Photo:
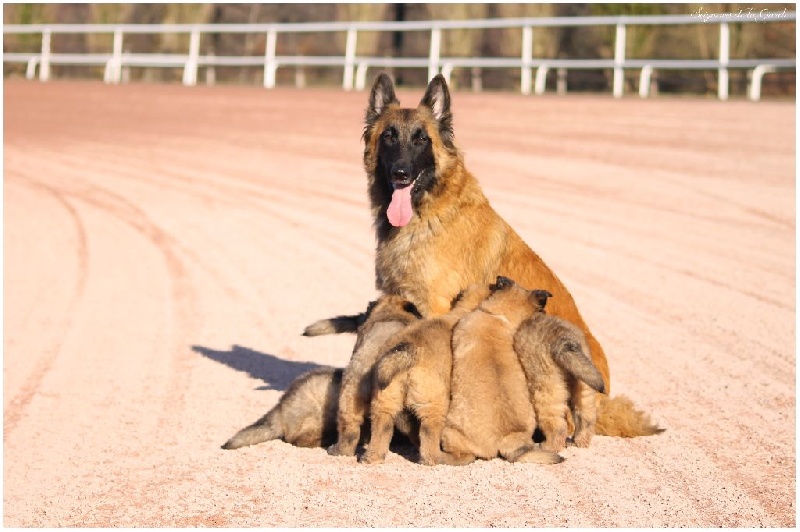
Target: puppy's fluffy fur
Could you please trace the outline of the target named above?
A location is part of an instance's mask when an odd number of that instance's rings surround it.
[[[568,420],[571,413],[574,420],[574,443],[580,447],[588,447],[595,432],[597,416],[595,393],[604,391],[603,377],[588,357],[589,349],[584,335],[578,327],[560,318],[542,313],[537,313],[522,323],[514,338],[514,346],[526,376],[531,400],[535,413],[538,427],[546,437],[541,448],[557,452],[565,449],[568,432]]]
[[[374,304],[370,304],[363,322],[357,328],[357,340],[349,364],[344,371],[338,405],[337,425],[338,437],[337,442],[328,448],[330,455],[353,456],[361,437],[361,428],[369,414],[369,407],[372,395],[372,376],[373,368],[379,357],[385,350],[385,345],[392,336],[421,317],[414,306],[404,299],[396,296],[383,296]]]
[[[450,401],[450,387],[452,360],[451,338],[453,328],[460,318],[474,309],[489,293],[488,285],[472,285],[458,296],[451,311],[437,318],[424,320],[412,324],[391,339],[394,344],[375,366],[375,383],[371,408],[371,438],[366,453],[361,457],[361,461],[367,463],[383,462],[387,453],[396,419],[404,408],[409,410],[419,419],[420,462],[429,465],[447,462],[447,457],[442,455],[440,447],[441,436]]]
[[[535,427],[534,412],[529,397],[526,379],[513,345],[514,334],[522,321],[543,310],[548,292],[537,291],[529,292],[504,277],[498,277],[492,288],[492,294],[479,305],[477,309],[460,320],[453,331],[453,361],[451,403],[442,437],[442,449],[451,455],[453,463],[469,463],[476,458],[491,459],[499,455],[510,461],[553,464],[563,460],[556,452],[536,450],[532,438]]]
[[[322,367],[305,373],[294,380],[274,408],[253,424],[241,430],[223,445],[222,449],[235,449],[275,439],[282,439],[288,443],[301,447],[317,447],[330,445],[336,439],[336,420],[338,401],[343,369]]]

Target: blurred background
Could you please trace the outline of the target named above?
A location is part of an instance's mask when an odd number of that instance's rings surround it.
[[[795,11],[795,4],[428,4],[409,3],[377,4],[177,4],[103,4],[3,4],[4,24],[75,23],[120,24],[156,23],[276,23],[351,21],[415,21],[529,17],[684,14]],[[712,24],[628,26],[626,58],[633,59],[715,59],[719,57],[719,25]],[[534,31],[533,58],[610,59],[614,53],[614,26],[561,28],[538,28]],[[731,59],[764,58],[795,58],[796,48],[795,23],[731,23]],[[515,29],[448,30],[443,33],[441,55],[451,57],[520,57],[522,31]],[[430,43],[430,31],[408,32],[358,32],[358,56],[427,57]],[[281,34],[277,42],[276,55],[344,55],[345,35],[341,32]],[[264,56],[265,34],[210,33],[202,38],[200,53],[230,56]],[[658,73],[657,90],[663,93],[713,94],[717,89],[715,70],[666,70]],[[453,72],[451,84],[456,88],[478,87],[482,90],[519,90],[519,69],[460,69]],[[189,34],[125,34],[124,51],[131,53],[188,53]],[[341,85],[341,67],[294,67],[278,69],[276,84],[334,86]],[[112,34],[57,34],[52,36],[51,51],[61,53],[108,52],[112,49]],[[215,67],[211,76],[200,74],[199,83],[238,84],[262,84],[263,67]],[[570,92],[610,90],[612,71],[571,69],[565,73]],[[765,77],[762,94],[766,96],[795,96],[795,71],[787,70]],[[180,82],[180,68],[138,68],[131,71],[130,80],[157,82]],[[41,48],[41,35],[5,34],[3,52],[35,52]],[[101,67],[62,65],[54,68],[55,78],[102,78]],[[400,86],[424,86],[428,80],[425,68],[406,68],[391,72]],[[730,94],[745,94],[748,70],[733,69],[730,73]],[[3,64],[5,77],[24,77],[25,65]],[[626,91],[635,86],[637,72],[626,72]],[[557,83],[555,76],[548,77],[548,91]]]

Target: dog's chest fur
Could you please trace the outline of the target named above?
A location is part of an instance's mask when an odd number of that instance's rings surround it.
[[[387,238],[379,242],[376,253],[376,287],[384,293],[398,294],[414,303],[425,317],[444,314],[449,311],[453,298],[465,287],[474,283],[489,283],[495,275],[504,249],[504,231],[496,216],[487,216],[488,203],[482,202],[477,204],[465,204],[449,213],[425,212],[414,218],[409,225],[391,232]]]
[[[429,289],[430,280],[441,278],[441,258],[434,251],[448,244],[445,228],[437,218],[424,220],[417,218],[407,226],[394,232],[389,238],[379,244],[376,253],[376,287],[385,293],[399,294],[413,302],[425,316],[430,314]]]

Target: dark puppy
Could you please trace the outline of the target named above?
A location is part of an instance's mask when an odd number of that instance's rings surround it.
[[[294,380],[275,407],[253,424],[241,430],[223,445],[222,449],[235,449],[279,438],[298,447],[317,447],[330,445],[336,438],[336,418],[338,407],[338,400],[343,371],[339,368],[330,368],[324,367],[309,371]]]

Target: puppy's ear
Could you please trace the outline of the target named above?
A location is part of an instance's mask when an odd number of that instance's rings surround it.
[[[368,318],[374,309],[378,302],[377,300],[373,300],[375,301],[370,301],[367,306],[367,308],[363,314],[365,317],[365,319]]]
[[[553,297],[549,291],[545,290],[533,290],[530,297],[543,311],[545,307],[549,297]]]
[[[440,73],[431,80],[428,86],[425,94],[420,102],[421,106],[428,107],[431,111],[439,126],[439,133],[443,141],[448,147],[452,147],[453,135],[452,114],[450,108],[450,95],[445,78]]]
[[[494,284],[490,285],[490,289],[492,292],[500,290],[504,290],[514,285],[514,281],[504,276],[498,275]]]
[[[366,125],[368,128],[372,126],[380,115],[389,104],[399,104],[395,94],[393,82],[387,74],[381,73],[376,79],[371,90],[368,109],[366,115]]]

